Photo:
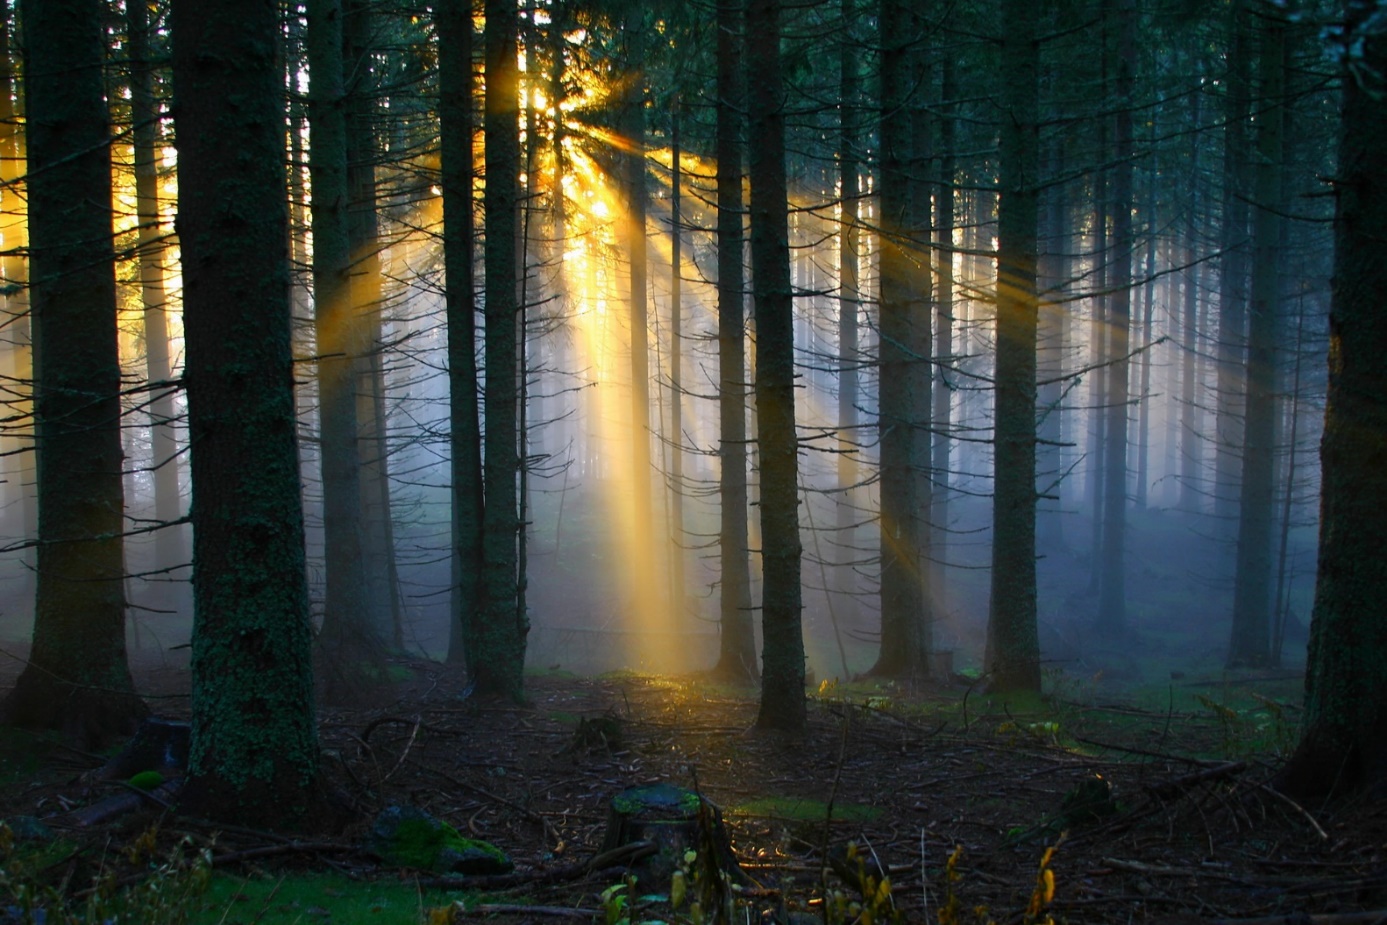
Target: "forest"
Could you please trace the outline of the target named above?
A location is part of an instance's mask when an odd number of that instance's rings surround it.
[[[0,0],[0,924],[535,921],[731,923],[1387,922],[1387,619],[1387,170],[1387,2],[1359,0]]]

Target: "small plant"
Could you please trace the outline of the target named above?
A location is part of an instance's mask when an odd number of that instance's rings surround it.
[[[209,849],[192,850],[189,838],[182,839],[164,856],[157,855],[157,829],[149,829],[121,853],[129,864],[144,868],[147,876],[132,885],[124,885],[114,870],[102,866],[88,889],[77,891],[75,901],[64,888],[46,882],[44,865],[34,865],[17,847],[13,832],[0,822],[0,908],[16,925],[81,925],[85,923],[138,922],[144,925],[188,925],[201,909],[201,898],[210,880],[211,858]]]
[[[621,882],[608,887],[599,894],[605,925],[630,925],[630,899],[633,894],[637,877],[628,873]]]
[[[1054,920],[1045,911],[1053,900],[1055,891],[1055,876],[1049,865],[1058,844],[1047,847],[1042,857],[1037,873],[1036,882],[1023,919],[1024,925],[1054,925]]]

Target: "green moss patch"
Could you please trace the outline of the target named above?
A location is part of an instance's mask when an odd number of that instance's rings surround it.
[[[329,922],[333,925],[415,925],[424,920],[424,909],[448,905],[460,895],[432,891],[421,893],[414,884],[406,881],[360,882],[339,876],[313,873],[279,877],[242,877],[216,873],[204,898],[202,911],[193,920],[192,925],[299,925],[312,922]]]
[[[728,813],[732,815],[770,817],[805,822],[821,822],[827,817],[828,807],[824,802],[811,799],[772,797],[762,797],[729,808]],[[882,808],[867,805],[835,803],[832,818],[836,821],[853,821],[862,822],[873,821],[881,816]]]

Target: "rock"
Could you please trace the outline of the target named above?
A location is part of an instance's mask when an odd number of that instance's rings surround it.
[[[190,750],[191,727],[189,723],[156,717],[150,717],[142,722],[133,739],[115,756],[96,772],[97,778],[105,780],[127,779],[142,772],[154,771],[162,773],[166,777],[180,775],[186,767]]]
[[[391,864],[435,872],[479,876],[511,873],[515,865],[504,852],[487,842],[463,837],[450,825],[413,806],[392,806],[382,811],[375,820],[368,838],[368,847]]]
[[[53,839],[53,834],[50,828],[36,817],[25,815],[16,815],[0,821],[9,828],[17,841],[39,841],[46,842]]]

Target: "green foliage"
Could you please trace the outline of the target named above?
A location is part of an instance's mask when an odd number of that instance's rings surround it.
[[[132,776],[128,782],[132,787],[144,791],[151,791],[164,784],[164,778],[162,774],[156,771],[150,770],[146,770],[138,773]]]
[[[396,880],[374,882],[354,880],[338,875],[312,873],[271,877],[265,876],[239,877],[219,874],[213,877],[200,912],[190,925],[300,925],[313,921],[330,922],[334,925],[417,925],[424,916],[423,909],[433,907],[447,909],[456,896],[435,892],[420,893],[415,884]]]
[[[8,826],[0,822],[0,909],[5,909],[17,925],[85,925],[127,922],[143,925],[191,925],[198,922],[210,876],[211,858],[209,849],[193,850],[189,839],[180,840],[166,855],[156,855],[157,829],[149,829],[124,850],[124,861],[144,871],[144,877],[126,886],[113,868],[102,865],[88,888],[76,889],[63,882],[55,884],[49,872],[77,852],[65,842],[48,842],[35,850],[19,844]]]

